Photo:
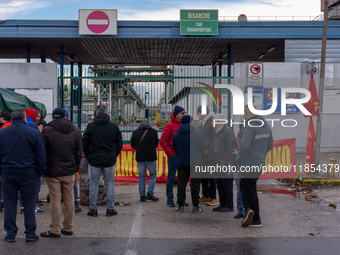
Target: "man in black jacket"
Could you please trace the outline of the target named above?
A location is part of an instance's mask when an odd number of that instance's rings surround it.
[[[114,182],[115,176],[115,167],[116,159],[120,153],[123,146],[122,135],[117,125],[110,122],[110,118],[106,113],[106,105],[98,105],[96,108],[96,113],[97,115],[92,123],[89,123],[83,135],[83,149],[85,156],[89,163],[90,199],[88,216],[98,217],[97,211],[98,191],[100,175],[103,171],[105,181],[106,197],[106,205],[107,207],[106,216],[118,215],[115,209],[114,210],[115,200]]]
[[[44,146],[44,142],[39,131],[27,126],[26,123],[26,116],[24,110],[17,109],[12,112],[12,125],[0,131],[0,149],[1,183],[4,201],[4,227],[7,234],[4,241],[10,242],[14,242],[18,229],[16,225],[17,203],[19,190],[21,193],[24,206],[24,210],[26,242],[31,242],[36,241],[40,238],[35,234],[36,229],[35,208],[36,201],[40,184],[40,175],[44,174],[46,170],[46,154]]]
[[[82,155],[81,135],[79,129],[77,128],[68,120],[64,109],[60,108],[53,109],[52,117],[53,119],[42,131],[42,135],[44,140],[47,157],[47,164],[46,179],[49,190],[50,204],[50,212],[51,218],[50,231],[44,232],[39,235],[43,237],[59,238],[61,233],[67,235],[73,235],[74,205],[74,193],[73,188],[74,184],[75,174],[79,168]],[[63,216],[64,214],[63,228],[61,228],[60,218],[61,212],[61,196],[63,199]]]
[[[220,168],[227,167],[230,169],[230,167],[235,166],[235,156],[232,149],[237,148],[237,144],[236,139],[234,133],[231,128],[224,124],[220,124],[219,125],[217,121],[214,125],[215,133],[209,153],[212,158],[213,165],[217,164]],[[220,203],[219,207],[213,208],[213,211],[224,212],[233,212],[233,176],[232,171],[229,171],[224,174],[223,178],[217,178],[216,180]],[[215,114],[212,120],[225,119],[225,117],[221,114]]]
[[[133,132],[131,139],[131,147],[136,150],[136,160],[138,165],[139,173],[139,185],[140,201],[144,202],[147,200],[158,201],[159,199],[154,196],[154,189],[156,181],[157,173],[156,162],[157,158],[156,149],[158,145],[158,138],[157,131],[151,127],[148,119],[144,118],[141,123],[138,129]],[[145,197],[145,189],[146,167],[150,174],[150,176],[147,194]]]

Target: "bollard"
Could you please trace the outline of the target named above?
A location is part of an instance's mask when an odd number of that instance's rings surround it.
[[[300,165],[298,168],[298,176],[301,177],[302,169],[302,167]]]
[[[327,174],[330,175],[331,175],[331,167],[333,170],[333,175],[336,179],[337,175],[337,172],[334,168],[334,167],[337,163],[337,161],[335,159],[331,158],[329,158],[330,162],[328,166],[328,169]]]

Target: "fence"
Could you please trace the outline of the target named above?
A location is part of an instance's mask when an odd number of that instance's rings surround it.
[[[196,119],[196,125],[198,121],[196,110],[201,103],[201,95],[206,93],[208,98],[207,103],[208,107],[215,112],[220,112],[227,116],[228,107],[227,109],[228,102],[227,91],[220,90],[215,94],[213,90],[214,84],[219,83],[230,83],[232,78],[223,76],[221,77],[211,76],[212,71],[211,67],[186,67],[176,66],[171,68],[163,67],[158,68],[140,67],[123,68],[105,67],[92,67],[84,68],[81,77],[77,76],[69,76],[59,77],[59,85],[63,79],[62,102],[60,99],[60,85],[59,88],[59,104],[68,110],[71,121],[77,125],[83,132],[86,128],[87,124],[94,119],[94,113],[96,105],[103,104],[107,106],[107,112],[110,117],[112,122],[117,124],[122,132],[124,143],[129,143],[132,133],[138,126],[142,118],[148,118],[153,128],[157,129],[160,137],[162,130],[165,125],[170,119],[170,115],[174,107],[177,105],[184,107],[187,113]],[[223,66],[220,73],[223,75],[227,72],[227,67]],[[70,74],[70,70],[65,69],[64,74]],[[217,93],[221,97],[218,99]]]

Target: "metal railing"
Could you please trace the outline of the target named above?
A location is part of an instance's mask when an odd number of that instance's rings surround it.
[[[269,21],[322,21],[323,19],[323,14],[320,14],[320,15],[316,17],[314,16],[246,16],[248,22],[252,22]],[[239,21],[238,18],[240,16],[219,16],[219,21],[226,22],[237,22]]]

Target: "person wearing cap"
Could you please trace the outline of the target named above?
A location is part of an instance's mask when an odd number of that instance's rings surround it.
[[[35,109],[25,109],[26,119],[27,126],[29,126],[38,130],[41,132],[38,127],[37,122],[36,124],[37,112]]]
[[[198,129],[202,134],[206,145],[207,150],[203,157],[204,165],[209,165],[209,154],[208,152],[210,148],[213,138],[215,132],[213,128],[212,121],[213,117],[215,113],[212,110],[211,112],[207,106],[203,115],[202,110],[202,106],[197,107],[197,116],[201,122]],[[212,206],[217,205],[216,194],[216,178],[210,178],[208,179],[204,178],[201,180],[202,184],[202,193],[203,197],[200,199],[200,203],[206,203],[207,206]]]
[[[162,134],[160,141],[161,146],[165,152],[168,158],[167,162],[168,164],[168,174],[167,178],[166,187],[167,205],[171,207],[175,207],[174,200],[173,202],[174,197],[173,192],[174,180],[176,175],[177,167],[177,157],[174,150],[173,145],[173,136],[181,124],[181,120],[182,116],[186,113],[184,107],[176,106],[170,116],[171,121],[167,123],[163,129]]]
[[[205,143],[202,135],[199,131],[195,129],[194,124],[193,118],[189,115],[184,115],[181,120],[182,125],[178,129],[175,133],[173,137],[173,141],[174,149],[177,155],[178,163],[178,208],[175,210],[178,212],[184,212],[184,204],[186,197],[186,186],[190,176],[190,170],[194,168],[195,165],[201,166],[203,163],[203,156],[206,149]],[[199,206],[200,179],[196,178],[191,178],[191,196],[193,205],[192,212],[194,213],[204,211]]]
[[[136,150],[136,160],[138,165],[139,181],[139,185],[140,201],[143,202],[150,200],[156,202],[160,200],[154,196],[154,189],[156,181],[157,173],[156,163],[157,157],[156,149],[158,145],[158,137],[157,130],[153,129],[148,119],[144,118],[139,126],[139,128],[134,131],[131,138],[131,147]],[[150,174],[150,176],[147,194],[145,196],[145,187],[146,171],[146,167]]]
[[[111,122],[105,105],[98,105],[96,108],[96,116],[93,122],[88,124],[83,136],[83,150],[86,158],[89,164],[89,180],[90,184],[89,193],[89,210],[87,215],[93,217],[98,217],[97,209],[98,193],[100,175],[103,171],[106,193],[106,208],[107,206],[106,215],[108,217],[117,215],[117,211],[114,209],[115,203],[115,191],[114,187],[115,171],[115,167],[116,159],[119,155],[123,147],[122,135],[117,125]]]
[[[73,235],[73,223],[75,210],[74,205],[74,186],[75,174],[78,170],[82,156],[82,152],[81,135],[79,129],[74,126],[67,118],[65,110],[61,108],[55,108],[52,113],[53,120],[42,130],[42,136],[44,140],[47,157],[47,162],[46,181],[49,189],[51,222],[49,231],[40,234],[41,237],[59,238],[61,233],[65,235]],[[61,196],[63,199],[63,214],[64,216],[63,227],[62,229],[60,220],[61,212]]]
[[[40,175],[44,174],[46,170],[46,154],[42,137],[38,130],[31,128],[26,125],[26,118],[24,110],[20,109],[15,109],[12,113],[12,125],[4,129],[0,130],[0,142],[1,174],[1,183],[4,201],[4,227],[7,234],[5,238],[5,242],[15,242],[15,238],[18,230],[16,223],[18,192],[21,191],[24,208],[26,242],[34,242],[40,238],[35,233],[36,229],[35,206],[40,183]]]

